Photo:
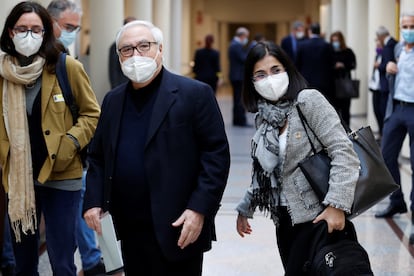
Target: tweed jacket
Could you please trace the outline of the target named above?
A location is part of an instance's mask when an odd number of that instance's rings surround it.
[[[283,194],[287,200],[289,213],[293,224],[301,223],[313,220],[323,209],[325,204],[350,212],[353,201],[355,187],[359,174],[359,160],[334,108],[330,105],[323,95],[314,89],[305,89],[299,93],[297,100],[294,105],[298,105],[312,129],[326,148],[331,159],[331,167],[328,192],[322,205],[297,164],[306,157],[313,154],[306,132],[295,107],[289,111],[287,122],[287,137],[286,150],[282,167],[282,181],[281,186]],[[252,188],[250,187],[236,209],[241,215],[252,218],[255,206],[249,208],[252,197]],[[322,147],[309,129],[308,132],[318,152]],[[276,224],[278,218],[273,218]]]
[[[95,95],[91,87],[89,79],[81,63],[70,56],[67,56],[66,63],[68,77],[72,90],[75,101],[79,108],[79,113],[78,122],[74,126],[70,110],[63,100],[61,87],[60,88],[55,74],[50,73],[45,69],[43,70],[41,88],[41,104],[42,128],[44,137],[48,152],[48,156],[41,169],[37,180],[42,183],[48,180],[59,180],[81,178],[83,169],[80,156],[73,141],[66,135],[69,134],[76,138],[79,143],[81,149],[87,145],[94,134],[100,113],[100,108]],[[8,190],[9,156],[10,145],[8,137],[6,132],[4,119],[0,119],[0,165],[3,169],[3,176],[2,178],[6,191]],[[3,114],[3,79],[0,75],[0,114]]]

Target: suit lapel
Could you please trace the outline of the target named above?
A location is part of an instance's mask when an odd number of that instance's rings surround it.
[[[173,81],[170,80],[172,75],[166,69],[162,69],[164,70],[161,83],[156,100],[154,104],[148,132],[147,141],[146,139],[145,148],[153,137],[159,128],[162,122],[166,116],[171,106],[174,102],[176,98],[175,92],[177,91],[177,87],[175,86]]]
[[[111,121],[110,128],[113,130],[110,133],[111,137],[110,137],[112,152],[114,155],[116,151],[116,145],[118,144],[118,140],[121,123],[122,115],[124,107],[127,83],[118,88],[120,92],[115,95],[114,94],[114,99],[111,100],[111,106],[109,114],[106,115],[110,117],[109,121],[110,120]]]

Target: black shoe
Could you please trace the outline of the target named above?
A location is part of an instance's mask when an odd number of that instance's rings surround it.
[[[1,268],[1,275],[6,276],[14,276],[15,274],[15,266],[11,265],[7,265],[7,266]]]
[[[414,233],[411,233],[409,239],[409,244],[414,244]]]
[[[375,215],[376,218],[388,218],[398,213],[405,213],[407,212],[407,208],[405,204],[404,205],[396,206],[390,205],[385,209],[382,211],[377,212]]]
[[[86,276],[105,276],[106,274],[104,262],[100,261],[95,266],[90,269],[86,270],[83,271],[83,275]]]

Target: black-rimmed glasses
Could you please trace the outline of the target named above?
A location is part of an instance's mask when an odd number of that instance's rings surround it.
[[[141,42],[135,46],[130,46],[132,45],[125,46],[119,49],[118,50],[120,54],[124,57],[130,57],[134,55],[134,50],[135,50],[139,53],[145,53],[149,51],[151,47],[151,44],[159,44],[156,42]]]
[[[38,39],[42,38],[45,30],[42,27],[38,26],[33,26],[30,30],[28,27],[24,26],[18,26],[13,28],[14,33],[17,37],[22,38],[26,38],[30,32],[32,38],[37,39]]]

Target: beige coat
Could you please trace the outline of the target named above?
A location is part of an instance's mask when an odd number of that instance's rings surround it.
[[[64,101],[59,100],[61,96],[55,96],[62,94],[55,74],[50,74],[47,70],[43,70],[41,88],[41,100],[42,128],[44,137],[48,152],[48,157],[42,167],[39,174],[38,181],[42,183],[48,180],[60,180],[78,178],[82,177],[82,161],[74,143],[66,134],[70,134],[78,140],[81,148],[85,147],[89,142],[95,131],[100,113],[100,108],[95,95],[91,87],[89,79],[80,62],[69,56],[68,55],[66,63],[69,82],[70,82],[74,99],[79,108],[79,116],[77,124],[73,125],[72,117],[70,110]],[[4,119],[0,119],[0,165],[3,169],[2,181],[6,191],[8,191],[9,157],[10,146],[5,127]],[[3,114],[3,79],[0,75],[0,114]]]

